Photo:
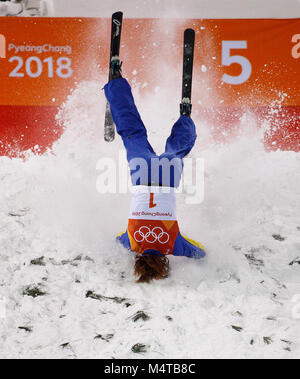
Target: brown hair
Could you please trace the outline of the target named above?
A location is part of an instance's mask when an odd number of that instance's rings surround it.
[[[169,268],[169,262],[168,258],[155,255],[151,256],[152,255],[143,256],[141,255],[136,257],[134,272],[139,278],[136,283],[141,283],[145,282],[148,283],[154,279],[163,279],[168,276]]]

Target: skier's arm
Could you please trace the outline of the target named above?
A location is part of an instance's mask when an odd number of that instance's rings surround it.
[[[203,258],[206,256],[206,252],[204,246],[200,243],[190,239],[184,236],[179,233],[176,240],[173,253],[174,256],[185,256],[189,258],[193,258],[198,259]]]
[[[116,238],[118,242],[120,242],[125,248],[130,249],[131,249],[131,246],[127,231],[125,232],[121,232],[123,233],[118,234],[117,238]]]

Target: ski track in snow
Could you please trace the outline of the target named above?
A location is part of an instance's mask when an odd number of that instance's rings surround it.
[[[103,143],[102,128],[105,102],[100,81],[81,83],[69,98],[60,115],[67,127],[64,136],[54,145],[54,152],[39,157],[28,154],[27,160],[0,158],[0,256],[1,262],[0,295],[2,299],[0,358],[253,358],[294,358],[300,355],[299,322],[295,316],[293,297],[300,293],[299,264],[288,265],[300,255],[300,188],[299,154],[292,152],[265,153],[260,137],[247,114],[242,121],[244,133],[228,146],[212,144],[208,127],[196,119],[199,139],[192,156],[206,159],[205,203],[195,206],[185,205],[184,194],[178,196],[178,214],[182,231],[205,244],[208,251],[208,258],[201,261],[171,257],[171,275],[168,279],[148,285],[134,283],[132,254],[116,244],[114,236],[126,226],[130,194],[101,195],[96,192],[96,163],[100,157],[116,157],[123,147],[119,138],[112,144]],[[164,109],[160,106],[169,93],[163,86],[155,96],[141,99],[138,85],[134,89],[137,102],[155,148],[160,151],[171,128],[160,128],[159,124],[172,125],[178,106],[175,96]],[[37,287],[46,294],[34,298],[24,294],[28,286]],[[151,318],[133,322],[132,317],[140,310]],[[143,343],[145,352],[135,353],[130,349],[137,343]],[[104,296],[97,299],[86,297],[87,291]],[[2,317],[4,297],[6,301],[6,317]],[[275,240],[273,235],[281,235],[284,241]]]

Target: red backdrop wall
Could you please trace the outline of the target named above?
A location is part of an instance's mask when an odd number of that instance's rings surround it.
[[[193,94],[193,106],[198,116],[209,121],[214,127],[212,132],[216,140],[226,141],[234,132],[234,126],[245,111],[250,111],[256,119],[258,125],[266,125],[265,144],[267,149],[276,149],[300,151],[300,19],[286,20],[190,20],[124,19],[121,55],[126,63],[126,73],[130,80],[148,82],[148,86],[141,91],[153,91],[160,81],[159,71],[152,68],[166,61],[181,73],[183,30],[192,26],[196,32],[196,43]],[[42,154],[63,133],[55,119],[58,110],[77,83],[84,80],[92,80],[107,72],[109,56],[110,19],[80,18],[0,18],[0,155],[14,156],[30,148]]]

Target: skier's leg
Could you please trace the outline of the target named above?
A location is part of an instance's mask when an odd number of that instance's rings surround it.
[[[143,159],[145,164],[143,170],[145,175],[146,167],[148,172],[147,179],[132,184],[141,184],[148,185],[149,179],[151,176],[150,170],[151,166],[151,158],[156,157],[156,155],[148,140],[146,129],[142,121],[134,102],[130,86],[126,80],[122,78],[118,78],[109,82],[104,88],[107,99],[110,104],[111,111],[113,119],[116,125],[117,132],[121,137],[127,152],[127,157],[131,170],[132,177],[136,169],[136,163],[138,159]]]
[[[167,156],[169,155],[178,157],[182,159],[187,155],[188,155],[194,146],[197,137],[195,125],[193,121],[190,117],[186,116],[181,116],[178,120],[173,126],[171,134],[166,143],[165,153],[162,155]]]
[[[180,183],[181,176],[183,167],[183,159],[192,149],[195,143],[197,137],[195,125],[191,118],[187,116],[181,116],[177,122],[173,126],[171,134],[166,143],[165,153],[160,156],[160,161],[173,162],[172,168],[170,172],[170,179],[165,177],[160,174],[160,181],[161,185],[167,185],[166,180],[171,182],[171,187],[178,187]]]

